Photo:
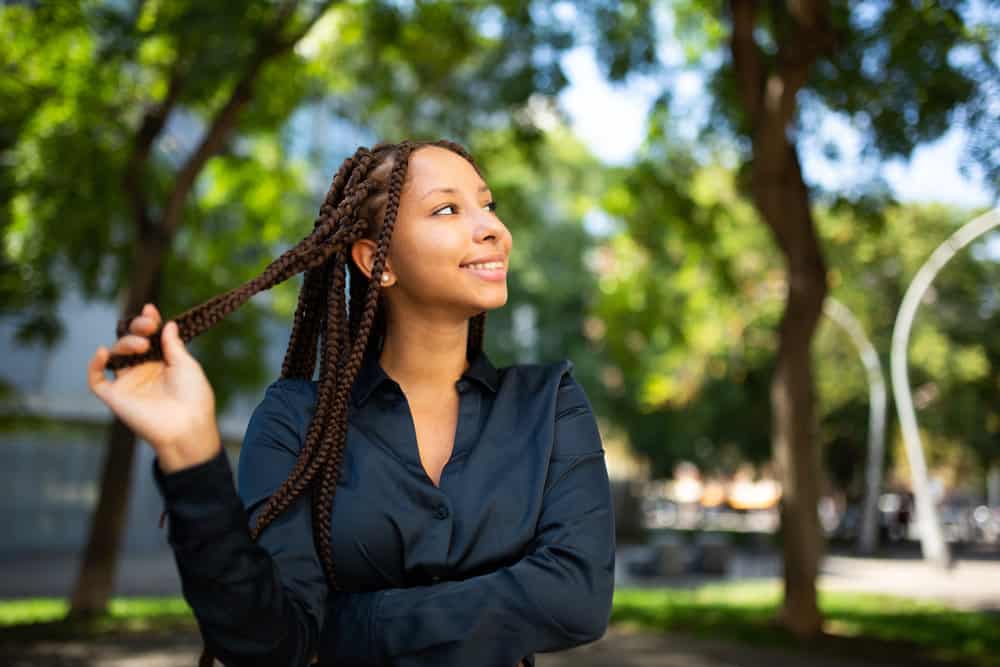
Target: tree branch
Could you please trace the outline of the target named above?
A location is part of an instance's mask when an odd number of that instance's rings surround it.
[[[829,21],[829,9],[828,0],[788,0],[787,5],[795,26],[791,40],[783,43],[779,48],[777,59],[777,75],[781,82],[781,99],[776,101],[776,108],[783,126],[788,126],[795,114],[797,93],[806,83],[812,66],[820,56],[831,51],[835,45],[835,36]]]
[[[195,150],[179,170],[164,210],[163,225],[165,233],[168,237],[173,235],[181,222],[183,205],[193,186],[195,181],[208,159],[220,151],[236,124],[239,114],[252,98],[254,85],[264,65],[293,48],[323,14],[334,4],[334,0],[323,1],[292,37],[285,38],[281,35],[298,4],[295,0],[285,0],[274,21],[268,29],[261,33],[245,70],[235,84],[229,97],[211,120]]]
[[[748,123],[753,128],[759,112],[763,86],[763,74],[761,70],[761,54],[760,49],[752,33],[756,23],[756,0],[730,0],[730,11],[732,18],[732,29],[730,45],[737,85],[744,110],[747,115]]]
[[[180,95],[183,84],[182,67],[179,62],[175,62],[171,67],[166,96],[160,103],[147,109],[134,139],[132,151],[126,163],[122,184],[130,203],[140,236],[149,235],[156,232],[149,213],[145,188],[143,179],[152,147],[163,128]]]

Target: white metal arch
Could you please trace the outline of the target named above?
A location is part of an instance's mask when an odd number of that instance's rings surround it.
[[[884,375],[878,355],[873,345],[865,333],[862,325],[846,306],[829,295],[824,302],[824,314],[847,334],[857,351],[866,372],[869,391],[869,422],[865,493],[857,547],[861,553],[873,553],[877,545],[878,525],[877,504],[881,489],[884,450],[887,400]]]
[[[995,209],[965,224],[936,249],[915,275],[904,296],[894,324],[891,349],[891,376],[893,393],[911,472],[916,505],[916,518],[924,559],[946,568],[952,564],[951,554],[945,541],[936,506],[930,495],[926,465],[915,414],[908,377],[907,360],[908,341],[914,318],[921,299],[937,274],[957,252],[982,235],[1000,225],[1000,209]]]

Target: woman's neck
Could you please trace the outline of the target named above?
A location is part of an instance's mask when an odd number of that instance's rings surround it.
[[[466,354],[468,335],[468,321],[457,327],[415,327],[404,335],[393,335],[391,329],[388,333],[379,356],[379,362],[386,373],[402,387],[420,391],[439,391],[451,389],[456,381],[468,367]]]

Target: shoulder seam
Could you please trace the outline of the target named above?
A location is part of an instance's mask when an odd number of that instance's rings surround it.
[[[312,382],[306,381],[301,378],[277,378],[268,388],[268,390],[276,389],[276,397],[282,404],[284,409],[292,415],[298,425],[298,434],[300,448],[304,445],[306,434],[308,430],[308,424],[303,424],[298,418],[298,408],[291,403],[289,396],[290,389],[288,385],[300,382]]]

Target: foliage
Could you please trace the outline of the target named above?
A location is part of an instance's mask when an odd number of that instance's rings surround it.
[[[307,231],[332,172],[353,146],[380,138],[447,136],[463,141],[477,155],[515,240],[508,307],[491,314],[487,345],[499,363],[572,358],[599,412],[625,428],[636,449],[652,458],[654,474],[668,474],[680,458],[723,469],[769,457],[769,395],[782,276],[781,261],[743,195],[745,171],[731,169],[744,145],[726,66],[727,29],[719,0],[672,3],[583,1],[574,4],[514,2],[334,3],[292,50],[264,67],[232,137],[199,174],[166,264],[161,310],[170,315],[246,281]],[[0,12],[0,224],[0,314],[18,318],[23,336],[53,345],[64,328],[54,309],[65,289],[77,289],[89,298],[115,300],[130,278],[137,238],[127,160],[146,112],[167,100],[172,80],[183,75],[176,105],[138,184],[157,214],[172,186],[176,172],[242,72],[255,39],[273,17],[273,5],[229,2],[7,4]],[[954,121],[966,126],[974,145],[987,146],[997,123],[985,110],[996,85],[994,53],[984,48],[997,31],[992,13],[974,17],[963,1],[900,6],[869,3],[850,15],[842,2],[832,5],[842,39],[836,57],[822,63],[803,96],[800,134],[827,108],[849,114],[875,157],[904,154]],[[932,456],[969,446],[984,467],[997,458],[996,346],[987,334],[996,323],[996,265],[972,253],[956,259],[936,284],[937,307],[922,309],[913,337],[913,385],[927,390],[921,420],[933,440]],[[906,279],[965,213],[896,206],[875,186],[817,197],[816,215],[830,261],[832,294],[853,308],[884,352]],[[612,79],[667,72],[659,49],[676,35],[688,65],[711,77],[716,107],[697,146],[680,140],[668,85],[650,113],[647,140],[634,164],[603,166],[568,131],[553,100],[566,83],[557,60],[572,45],[592,44]],[[220,395],[220,406],[239,389],[258,389],[278,362],[261,354],[266,339],[288,328],[299,278],[266,292],[193,343]],[[843,336],[825,326],[816,343],[822,434],[837,483],[856,484],[867,401],[863,374]],[[760,26],[765,47],[781,35],[783,19],[771,3]],[[320,4],[303,1],[287,29],[291,35]],[[994,154],[985,150],[979,162],[989,172]]]
[[[909,352],[909,377],[931,465],[941,464],[954,470],[971,467],[972,476],[958,481],[978,489],[985,470],[1000,459],[1000,384],[1000,357],[993,332],[1000,323],[1000,261],[987,238],[956,255],[937,277],[916,316]],[[888,383],[890,341],[896,310],[910,281],[931,252],[977,212],[938,205],[887,205],[875,226],[865,224],[849,207],[824,211],[820,217],[820,230],[834,266],[832,295],[848,306],[862,322],[880,355]],[[827,323],[818,338],[815,352],[819,393],[823,415],[821,430],[830,458],[842,461],[840,484],[856,493],[861,493],[862,458],[867,448],[866,431],[858,426],[867,423],[867,389],[864,371],[846,337]]]
[[[733,470],[743,461],[763,462],[770,456],[768,383],[774,346],[769,330],[775,326],[779,304],[767,298],[767,283],[777,278],[769,267],[777,261],[762,226],[753,224],[755,213],[740,197],[732,172],[717,164],[700,165],[692,160],[683,144],[664,149],[664,139],[653,136],[636,164],[617,170],[604,198],[604,209],[621,223],[619,231],[604,242],[592,259],[600,291],[587,328],[595,352],[608,360],[602,381],[613,398],[614,417],[627,428],[632,444],[652,461],[654,475],[669,475],[678,460],[692,460],[707,469]],[[663,126],[653,121],[651,134]]]
[[[609,391],[620,399],[616,408],[637,447],[653,459],[655,474],[669,474],[677,459],[689,459],[709,468],[731,468],[734,461],[765,459],[769,424],[765,417],[773,344],[765,340],[778,324],[776,294],[783,290],[782,263],[759,233],[739,226],[756,218],[735,196],[749,194],[751,128],[738,93],[730,42],[731,6],[718,0],[659,3],[637,0],[602,9],[611,29],[596,32],[599,55],[610,78],[618,80],[640,73],[667,81],[651,116],[644,153],[611,190],[604,207],[624,223],[620,236],[609,243],[603,263],[617,266],[601,279],[602,297],[592,329],[601,333],[598,350],[609,357]],[[878,239],[894,206],[877,169],[885,159],[908,156],[915,147],[958,125],[968,134],[967,158],[990,186],[998,185],[997,114],[991,114],[1000,80],[996,60],[997,13],[969,2],[923,3],[851,3],[829,2],[835,44],[818,59],[796,100],[801,112],[792,118],[793,140],[817,133],[821,122],[832,114],[842,114],[859,134],[865,170],[843,191],[826,193],[814,186],[810,192],[816,217],[840,216],[845,246],[827,249],[834,296],[859,271],[842,266],[849,238],[859,242],[858,253]],[[857,477],[850,461],[863,461],[867,398],[863,374],[847,341],[826,326],[815,358],[823,360],[815,375],[821,384],[823,428],[830,470],[842,485]],[[977,342],[963,347],[960,367],[977,375],[983,386],[955,395],[949,437],[957,437],[962,423],[974,433],[994,421],[985,407],[995,396],[995,379]],[[669,88],[685,69],[704,78],[711,103],[695,146],[678,147],[678,124]],[[755,31],[765,76],[793,35],[794,12],[806,12],[808,3],[755,3]],[[895,275],[895,285],[870,293],[873,304],[847,299],[851,308],[868,310],[863,322],[880,321],[876,344],[882,351],[905,284]],[[693,174],[735,162],[741,166],[723,179],[733,195],[721,195],[714,212],[708,208],[711,197],[694,198]],[[921,218],[908,231],[884,240],[887,253],[900,244],[922,259],[930,251],[914,238]],[[985,463],[997,448],[996,433],[987,431],[967,438]],[[914,332],[914,362],[923,367],[933,335]],[[636,44],[625,47],[617,24],[656,26],[633,34]],[[981,318],[961,317],[981,340],[987,330]],[[977,304],[990,297],[971,295],[967,286],[963,303]],[[695,165],[672,157],[678,152],[698,158]],[[832,144],[825,151],[833,160],[844,152]],[[872,284],[851,287],[866,295]],[[894,270],[889,255],[880,270]],[[865,281],[884,279],[865,271]],[[932,353],[940,366],[949,357]],[[938,353],[946,345],[938,333]],[[733,240],[731,250],[720,239]]]
[[[255,277],[273,257],[306,234],[336,165],[359,143],[371,143],[371,131],[384,138],[443,136],[466,140],[478,133],[498,132],[517,159],[526,159],[516,147],[540,143],[542,136],[526,106],[530,98],[535,109],[565,84],[555,58],[570,44],[569,31],[522,3],[336,3],[311,0],[297,3],[159,2],[13,4],[0,8],[0,174],[2,249],[0,256],[0,314],[18,320],[20,340],[54,345],[65,332],[55,309],[66,289],[78,289],[86,299],[117,300],[135,275],[138,243],[168,207],[184,171],[227,103],[253,71],[254,58],[284,6],[295,8],[281,36],[290,39],[321,17],[293,48],[267,61],[249,82],[250,96],[230,136],[198,172],[167,258],[159,305],[167,317]],[[237,389],[259,388],[274,367],[262,354],[263,330],[277,319],[290,320],[300,279],[294,279],[262,296],[191,344],[215,386],[220,410]],[[345,128],[351,138],[333,150],[302,135],[314,128]],[[148,161],[135,157],[147,133],[156,132]],[[548,51],[547,61],[527,56]],[[574,245],[557,246],[568,257]]]

